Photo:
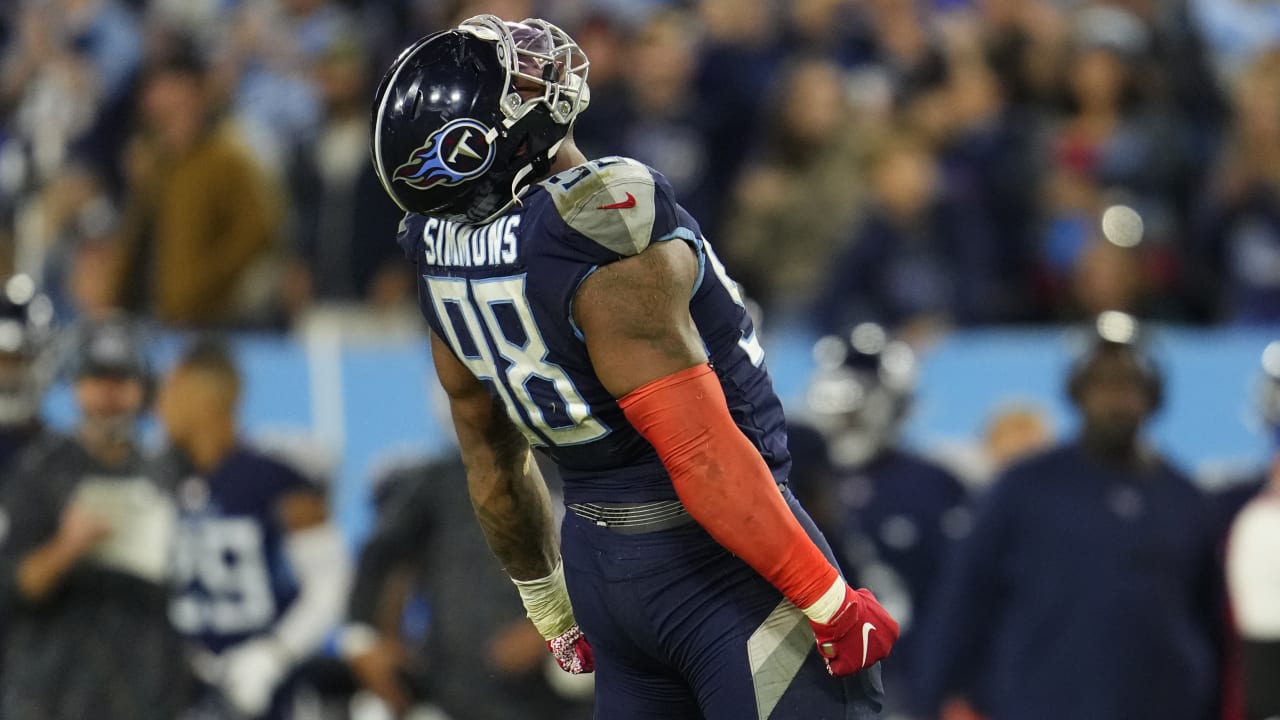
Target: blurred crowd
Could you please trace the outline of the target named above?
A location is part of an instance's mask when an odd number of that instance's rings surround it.
[[[1201,323],[1264,323],[1280,319],[1280,14],[1275,2],[1251,0],[688,0],[198,0],[16,0],[0,9],[0,271],[26,271],[51,293],[63,315],[97,315],[118,307],[177,326],[288,329],[327,308],[356,309],[363,318],[402,319],[415,291],[391,241],[399,214],[380,191],[367,158],[368,104],[381,69],[411,40],[483,10],[511,18],[542,14],[567,27],[590,56],[592,104],[574,130],[586,154],[633,156],[663,171],[736,277],[775,322],[828,330],[871,319],[916,335],[973,324],[1055,322],[1116,309],[1155,319]]]
[[[914,391],[914,345],[951,327],[1137,317],[1191,323],[1266,325],[1280,321],[1280,1],[1266,0],[16,0],[0,5],[0,277],[9,277],[0,306],[21,306],[23,316],[0,317],[0,451],[26,462],[0,477],[0,611],[12,662],[0,679],[0,708],[9,718],[146,717],[137,702],[167,720],[194,703],[193,718],[285,717],[298,687],[366,689],[394,711],[425,698],[458,718],[585,716],[584,688],[562,686],[487,552],[466,506],[456,457],[392,468],[373,489],[380,517],[350,576],[332,533],[324,487],[244,443],[234,420],[241,380],[226,348],[195,344],[155,388],[130,330],[111,329],[121,311],[175,328],[288,331],[335,313],[365,330],[419,329],[414,282],[393,241],[400,214],[382,192],[368,159],[369,103],[382,68],[411,40],[479,12],[548,18],[566,27],[591,57],[592,104],[573,131],[586,155],[631,155],[663,171],[770,325],[847,333],[821,342],[807,405],[789,411],[795,486],[837,547],[847,574],[875,590],[908,631],[887,673],[897,718],[1066,717],[1267,717],[1251,709],[1280,707],[1270,680],[1280,660],[1274,590],[1275,513],[1280,470],[1259,471],[1222,497],[1202,497],[1182,473],[1141,443],[1141,430],[1161,404],[1160,376],[1135,336],[1103,325],[1066,380],[1082,434],[1059,442],[1037,407],[999,408],[977,454],[959,467],[914,455],[897,442]],[[81,423],[67,438],[46,431],[36,410],[46,378],[26,335],[55,317],[105,323],[103,347],[84,340],[73,378]],[[161,524],[169,503],[179,567],[160,569],[146,549],[161,530],[135,522],[144,512]],[[154,403],[174,457],[144,458],[135,430]],[[1264,358],[1266,421],[1280,427],[1280,345]],[[340,672],[307,664],[336,625]],[[486,631],[429,621],[465,615]],[[128,672],[133,667],[170,667],[172,676]],[[296,717],[348,717],[316,707]],[[84,681],[64,688],[65,667]]]

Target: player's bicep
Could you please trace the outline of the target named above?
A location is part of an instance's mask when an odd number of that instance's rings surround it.
[[[680,241],[654,243],[639,254],[602,267],[583,282],[574,298],[574,319],[583,334],[595,373],[607,390],[616,397],[621,397],[654,380],[706,362],[707,358],[701,339],[689,311],[689,301],[698,278],[698,260],[692,248]]]

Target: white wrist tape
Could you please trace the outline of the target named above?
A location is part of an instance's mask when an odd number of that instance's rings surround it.
[[[834,583],[820,598],[807,608],[801,608],[802,612],[813,622],[821,624],[828,624],[840,609],[846,595],[846,582],[841,578],[837,577]]]
[[[562,562],[558,562],[549,576],[540,579],[528,581],[512,580],[517,588],[530,619],[544,639],[550,640],[559,636],[572,627],[575,622],[573,611],[565,582]]]

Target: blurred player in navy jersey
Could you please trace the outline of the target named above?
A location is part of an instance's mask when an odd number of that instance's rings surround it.
[[[158,414],[173,449],[166,469],[174,483],[179,514],[175,583],[178,589],[169,613],[174,625],[196,646],[194,670],[217,691],[208,693],[195,717],[288,718],[293,668],[312,655],[340,620],[349,578],[349,562],[342,538],[331,522],[324,490],[291,466],[248,446],[240,434],[236,418],[242,381],[228,349],[216,342],[201,339],[191,346],[164,379],[157,401]]]
[[[374,100],[373,156],[383,186],[406,214],[397,238],[419,279],[420,306],[431,328],[433,361],[450,402],[474,508],[489,545],[514,581],[530,618],[561,666],[571,673],[596,671],[596,717],[612,720],[867,717],[878,713],[881,691],[876,664],[897,640],[897,624],[866,590],[854,590],[840,577],[829,549],[786,486],[790,466],[782,410],[737,287],[661,174],[631,159],[612,157],[589,161],[574,147],[568,131],[588,102],[587,60],[569,36],[541,19],[508,24],[493,16],[480,16],[414,43],[391,66]],[[568,511],[558,541],[546,487],[529,455],[532,446],[560,467]]]
[[[943,720],[971,717],[974,710],[993,720],[1133,720],[1212,720],[1218,709],[1222,582],[1208,503],[1188,478],[1143,442],[1142,429],[1162,403],[1162,376],[1145,347],[1137,321],[1124,313],[1106,312],[1098,318],[1086,350],[1072,364],[1066,390],[1081,419],[1078,438],[1015,463],[1000,477],[979,504],[971,533],[957,545],[942,579],[937,633],[928,632],[924,698]]]
[[[189,685],[181,640],[166,619],[168,554],[172,544],[173,507],[161,476],[139,450],[135,425],[144,409],[151,376],[140,332],[126,320],[114,318],[82,327],[74,341],[74,392],[81,419],[71,436],[48,432],[29,445],[16,460],[0,500],[7,523],[0,540],[0,611],[9,623],[6,671],[0,683],[0,705],[7,720],[174,720],[187,700]]]
[[[813,348],[817,366],[808,386],[805,418],[812,426],[792,425],[789,430],[795,459],[794,490],[807,507],[823,508],[826,535],[834,539],[848,579],[871,589],[902,625],[903,635],[884,664],[884,678],[889,697],[886,714],[891,717],[916,716],[921,709],[913,704],[918,695],[916,666],[920,644],[917,631],[926,625],[925,614],[935,593],[935,581],[949,544],[966,531],[969,518],[965,488],[948,470],[897,446],[897,438],[912,399],[916,372],[915,355],[905,343],[891,339],[882,326],[864,322],[845,335],[824,337]],[[803,453],[797,445],[809,446]]]

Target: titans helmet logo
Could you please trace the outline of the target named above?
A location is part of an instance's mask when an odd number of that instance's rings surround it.
[[[403,182],[415,189],[424,190],[439,186],[453,186],[484,173],[492,163],[495,151],[491,141],[492,131],[480,122],[470,119],[457,119],[448,123],[429,136],[424,144],[413,152],[407,161],[393,171],[392,180]]]

